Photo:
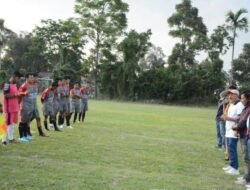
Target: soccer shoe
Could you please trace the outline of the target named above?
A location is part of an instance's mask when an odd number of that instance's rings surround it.
[[[7,142],[5,141],[1,143],[3,144],[1,145],[6,146],[7,144]]]
[[[231,169],[225,171],[226,174],[233,175],[240,175],[240,174],[238,169],[231,168]]]
[[[57,128],[56,127],[55,131],[60,132],[62,132],[62,130],[61,130]]]
[[[246,185],[247,183],[245,179],[237,179],[235,182],[235,184],[240,185]]]
[[[20,140],[18,141],[23,142],[28,142],[30,141],[23,137],[18,139]]]
[[[238,177],[237,178],[237,182],[239,180],[243,180],[245,178],[242,176]]]
[[[222,170],[226,171],[231,169],[233,167],[229,166],[226,166],[228,167],[223,167]]]
[[[32,140],[33,140],[33,137],[29,135],[28,134],[27,139]]]
[[[38,135],[41,137],[48,137],[50,136],[44,133],[42,133]]]
[[[57,126],[61,129],[63,129],[65,127],[62,125]]]
[[[28,141],[32,141],[31,140],[28,136],[26,137],[22,137],[24,138]]]
[[[14,139],[8,141],[10,142],[8,143],[13,144],[19,144],[21,142],[19,142]]]
[[[52,130],[54,127],[54,125],[50,123],[49,126]]]
[[[250,183],[247,183],[245,186],[245,187],[250,189]]]
[[[73,127],[71,126],[67,126],[67,128],[73,129]]]

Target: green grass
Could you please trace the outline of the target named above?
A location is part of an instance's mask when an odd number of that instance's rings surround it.
[[[74,124],[75,129],[66,129],[61,133],[49,132],[50,138],[39,138],[33,122],[32,130],[36,132],[33,142],[0,147],[0,189],[41,189],[70,190],[74,189],[85,190],[233,190],[246,188],[233,185],[236,177],[225,175],[221,168],[225,166],[223,153],[215,149],[215,133],[214,120],[215,110],[207,108],[199,108],[121,103],[102,101],[90,101],[90,110],[87,114],[85,124]],[[243,174],[243,160],[240,152],[240,170]]]

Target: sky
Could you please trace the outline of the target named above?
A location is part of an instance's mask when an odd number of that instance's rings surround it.
[[[74,6],[75,0],[0,0],[0,18],[5,19],[5,26],[16,32],[24,31],[31,32],[34,27],[39,24],[41,19],[64,19],[76,16],[74,13]],[[175,12],[175,5],[181,2],[181,0],[123,0],[128,3],[130,11],[127,15],[128,21],[128,26],[127,30],[134,29],[139,32],[145,32],[148,28],[152,30],[151,42],[157,46],[161,47],[166,56],[170,55],[173,47],[177,41],[177,40],[168,35],[170,29],[167,23],[167,19]],[[249,12],[246,16],[250,20],[250,0],[192,0],[192,6],[199,8],[199,13],[208,29],[210,34],[217,26],[225,23],[225,16],[228,11],[231,10],[235,12],[241,8],[246,8]],[[247,33],[239,32],[236,41],[235,57],[237,57],[241,52],[244,43],[250,43],[250,32]],[[231,51],[230,49],[227,54],[223,56],[224,64],[224,69],[226,70],[230,69]]]

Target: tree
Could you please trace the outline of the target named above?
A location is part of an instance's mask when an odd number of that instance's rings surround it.
[[[4,26],[4,20],[0,18],[0,71],[1,69],[1,63],[2,65],[1,60],[2,52],[8,41],[9,40],[13,37],[17,35],[12,31]]]
[[[238,58],[233,61],[233,69],[234,67],[233,73],[233,77],[239,82],[239,86],[244,89],[249,89],[250,87],[249,83],[250,79],[250,43],[246,43],[248,44],[244,44],[244,47],[242,52],[239,56]]]
[[[182,3],[176,5],[176,13],[172,14],[167,20],[169,25],[172,28],[168,34],[176,38],[179,38],[181,42],[176,44],[172,52],[172,54],[169,58],[168,65],[175,64],[181,65],[182,68],[188,68],[195,64],[195,57],[198,51],[204,49],[206,44],[206,39],[207,29],[203,21],[202,17],[199,17],[198,14],[199,13],[198,9],[192,6],[190,0],[183,0]]]
[[[6,51],[6,53],[3,60],[3,68],[10,73],[14,71],[14,70],[35,71],[48,71],[49,67],[48,62],[45,55],[43,53],[45,46],[43,43],[29,33],[22,33],[14,38],[12,38],[8,43],[8,47]]]
[[[60,20],[56,21],[50,19],[42,21],[42,26],[36,28],[34,31],[36,38],[44,43],[46,48],[43,52],[46,56],[50,65],[51,65],[55,74],[65,74],[65,68],[69,68],[74,70],[77,72],[70,72],[72,78],[76,78],[75,75],[80,77],[81,65],[84,53],[83,52],[84,46],[86,42],[84,34],[80,29],[78,25],[73,18],[71,18],[64,21]]]
[[[123,95],[129,97],[130,99],[134,97],[135,87],[136,81],[140,71],[139,62],[140,59],[145,56],[151,44],[149,41],[151,34],[151,29],[146,32],[139,33],[134,30],[131,30],[126,36],[124,40],[119,44],[119,50],[122,52],[124,61],[123,60],[122,71],[122,80],[120,85],[122,90],[121,90]]]
[[[163,68],[166,63],[164,59],[165,59],[165,55],[160,47],[157,47],[153,45],[150,47],[149,47],[148,51],[145,56],[141,59],[139,61],[139,65],[142,71],[157,68]]]
[[[235,40],[237,36],[237,30],[243,31],[247,32],[248,30],[248,21],[247,17],[242,17],[242,15],[247,13],[247,10],[245,9],[241,9],[234,13],[231,11],[229,11],[226,15],[226,23],[228,23],[227,28],[227,29],[233,33],[232,40],[232,68],[231,68],[233,71],[233,62],[234,56],[235,44]]]
[[[94,53],[95,63],[94,69],[94,73],[96,92],[95,94],[97,98],[98,85],[97,82],[98,73],[97,69],[99,65],[101,59],[100,55],[103,50],[112,50],[112,48],[116,42],[117,38],[119,38],[123,32],[123,31],[127,26],[127,21],[126,14],[128,11],[128,4],[123,2],[122,0],[76,0],[75,11],[77,13],[80,15],[80,23],[82,27],[86,32],[88,37],[94,45],[92,52]]]

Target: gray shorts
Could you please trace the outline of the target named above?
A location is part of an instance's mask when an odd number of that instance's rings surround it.
[[[20,111],[21,119],[22,122],[26,122],[29,123],[33,118],[38,119],[40,119],[40,115],[38,110],[37,108],[33,109],[23,108],[25,109],[21,109]]]
[[[53,108],[53,105],[49,104],[43,104],[43,107],[42,111],[43,109],[43,114],[49,116],[53,116],[54,118],[55,114],[55,108]]]
[[[70,113],[70,105],[69,101],[65,100],[61,101],[59,101],[59,106],[60,108],[59,107],[60,112]]]
[[[88,101],[83,100],[85,101],[83,101],[82,99],[82,102],[81,111],[84,112],[88,111]]]
[[[81,110],[81,102],[79,101],[71,101],[71,107],[70,105],[71,109],[71,113],[74,112],[80,112]]]

